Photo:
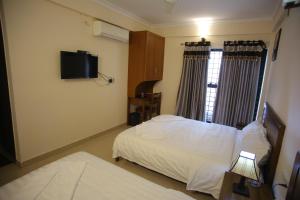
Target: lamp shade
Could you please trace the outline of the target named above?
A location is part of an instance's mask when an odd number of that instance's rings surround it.
[[[256,164],[255,155],[255,154],[244,151],[241,151],[238,158],[234,164],[233,165],[230,171],[232,172],[240,175],[253,180],[258,181],[259,179],[258,172],[257,174],[258,168]]]

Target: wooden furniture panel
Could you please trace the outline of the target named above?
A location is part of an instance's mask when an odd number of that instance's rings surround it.
[[[149,32],[147,32],[147,38],[146,61],[145,80],[160,80],[162,79],[164,59],[164,38]]]
[[[133,97],[135,96],[135,89],[137,85],[144,81],[144,72],[145,74],[144,68],[146,60],[145,56],[146,54],[146,40],[145,42],[146,36],[146,32],[130,32],[129,49],[128,73],[128,96]]]
[[[146,54],[145,72],[145,77],[144,75],[145,80],[155,80],[154,67],[155,69],[155,62],[154,62],[156,54],[155,49],[155,38],[154,34],[148,33],[147,31],[146,45],[147,43]]]
[[[263,120],[263,124],[267,131],[267,138],[271,145],[271,153],[269,157],[269,159],[267,163],[262,169],[263,176],[266,183],[272,185],[273,183],[274,178],[281,149],[283,139],[285,130],[285,125],[270,105],[266,102],[264,107]]]
[[[128,117],[129,119],[130,110],[130,106],[135,106],[135,112],[138,112],[140,115],[140,123],[148,120],[155,116],[159,115],[160,113],[161,97],[161,93],[146,93],[144,97],[142,98],[137,98],[129,97],[128,100]],[[128,122],[127,122],[128,124],[130,123]]]
[[[156,42],[156,48],[155,46],[156,52],[158,52],[157,56],[155,58],[155,62],[157,67],[157,71],[156,78],[158,80],[162,80],[163,76],[164,57],[165,42],[165,38],[161,37],[159,37],[157,38],[158,42]]]
[[[233,193],[233,183],[238,183],[240,179],[240,176],[236,174],[228,172],[226,172],[224,178],[222,187],[219,200],[272,200],[272,193],[271,186],[266,184],[256,188],[247,183],[248,189],[249,187],[249,192],[250,196],[249,197],[245,197],[241,195]]]
[[[146,31],[140,31],[136,32],[130,32],[129,54],[128,69],[128,97],[137,97],[139,94],[136,93],[136,88],[139,87],[139,92],[142,85],[146,85],[142,82],[154,82],[151,84],[147,84],[147,86],[152,85],[156,82],[162,79],[163,68],[164,56],[164,43],[165,39],[162,37],[153,33]],[[148,91],[149,93],[149,86]]]
[[[130,115],[131,104],[134,105],[138,102],[141,104],[141,100],[135,100],[141,98],[142,94],[148,93],[153,94],[153,89],[154,85],[157,81],[162,80],[163,73],[164,55],[164,49],[165,39],[162,37],[153,33],[146,31],[139,31],[135,32],[130,32],[129,54],[128,69],[128,120]],[[147,117],[145,116],[152,115],[150,111],[144,108],[153,108],[154,103],[149,104],[149,100],[145,99],[142,99],[144,105],[137,105],[142,111],[141,115],[142,121],[146,120],[152,117]],[[156,101],[155,106],[160,109],[160,100],[158,106]]]

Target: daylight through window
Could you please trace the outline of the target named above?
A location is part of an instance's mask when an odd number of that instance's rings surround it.
[[[207,87],[205,113],[205,121],[208,122],[212,122],[212,119],[214,107],[216,96],[217,89],[219,76],[221,63],[222,55],[222,50],[216,49],[212,49],[210,53],[210,57],[208,67],[208,72]]]

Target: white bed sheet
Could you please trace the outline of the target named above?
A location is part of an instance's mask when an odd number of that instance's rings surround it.
[[[180,181],[187,183],[187,190],[193,190],[211,194],[218,199],[222,184],[225,170],[229,170],[232,161],[237,129],[230,127],[221,125],[205,123],[199,121],[187,119],[181,117],[166,115],[162,115],[135,127],[126,130],[117,136],[114,143],[113,150],[113,158],[121,157]]]
[[[66,157],[38,169],[12,182],[7,184],[0,188],[0,199],[3,200],[63,200],[67,199],[82,200],[96,199],[107,200],[155,200],[159,199],[172,200],[192,200],[194,199],[180,192],[171,189],[167,189],[142,178],[90,154],[82,152],[79,152]]]

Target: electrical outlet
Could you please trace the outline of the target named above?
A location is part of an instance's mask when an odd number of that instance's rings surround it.
[[[113,78],[109,78],[108,81],[108,83],[113,83],[114,79]]]

